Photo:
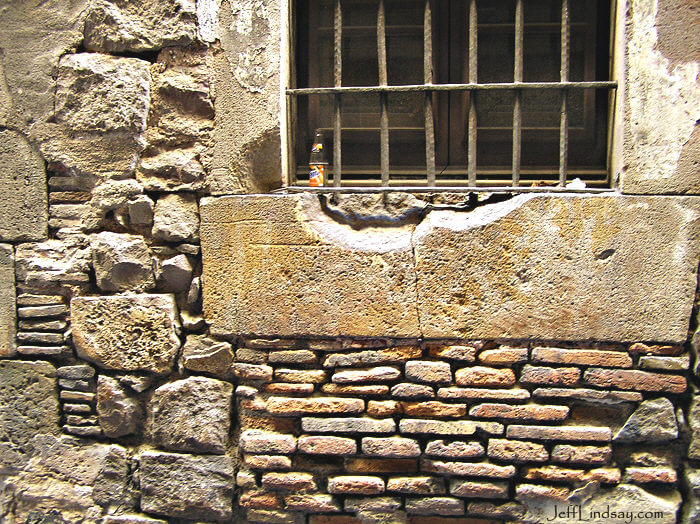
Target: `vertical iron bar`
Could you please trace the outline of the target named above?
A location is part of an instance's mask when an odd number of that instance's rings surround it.
[[[381,182],[382,186],[389,186],[389,135],[388,112],[388,94],[383,91],[380,95],[380,151],[381,173]],[[379,86],[386,86],[388,82],[387,73],[386,25],[384,0],[379,0],[379,4],[377,18],[377,42]]]
[[[333,147],[334,155],[333,178],[335,187],[340,187],[341,183],[342,162],[341,153],[341,95],[337,93],[334,97],[334,130]],[[341,0],[336,0],[334,16],[334,86],[339,88],[342,84],[342,11]]]
[[[469,96],[468,129],[468,184],[472,187],[476,186],[476,170],[477,160],[476,155],[477,125],[476,102],[476,91],[470,91]],[[478,46],[477,23],[477,15],[476,0],[470,0],[469,4],[468,19],[469,34],[468,43],[468,64],[469,68],[468,77],[468,82],[474,84],[478,82],[477,67]]]
[[[433,105],[433,91],[426,91],[424,102],[425,130],[426,164],[427,186],[435,186],[436,182],[435,155],[435,139]],[[425,0],[424,23],[424,84],[428,85],[432,84],[433,78],[433,55],[432,32],[432,23],[431,0]]]
[[[519,186],[520,180],[522,126],[522,111],[521,107],[522,99],[522,90],[516,89],[514,93],[513,128],[512,172],[512,185],[515,187]],[[516,0],[515,20],[514,79],[515,83],[522,82],[523,78],[523,27],[524,23],[523,12],[523,0]]]
[[[568,99],[567,101],[568,90],[562,88],[561,93],[560,122],[559,149],[559,186],[566,186],[568,155]],[[569,8],[569,0],[562,0],[561,23],[561,59],[560,82],[569,82],[569,45],[570,31]]]

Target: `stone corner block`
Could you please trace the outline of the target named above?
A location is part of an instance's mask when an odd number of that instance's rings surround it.
[[[71,302],[71,318],[73,339],[78,356],[103,368],[124,371],[140,371],[163,374],[173,369],[176,354],[181,344],[177,334],[180,328],[175,301],[173,295],[145,294],[143,295],[129,295],[73,298]]]

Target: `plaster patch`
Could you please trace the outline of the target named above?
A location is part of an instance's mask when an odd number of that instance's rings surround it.
[[[219,37],[218,24],[218,15],[222,0],[198,0],[196,5],[197,21],[199,37],[202,41],[211,43],[216,41]]]

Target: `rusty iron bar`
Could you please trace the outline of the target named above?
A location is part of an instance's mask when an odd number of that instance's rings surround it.
[[[512,172],[512,185],[515,187],[519,186],[520,180],[520,173],[522,142],[522,94],[521,90],[514,90],[513,127]],[[515,20],[514,29],[515,34],[514,43],[514,83],[520,83],[523,79],[523,35],[524,29],[523,4],[523,0],[516,0]]]
[[[424,103],[426,166],[426,182],[428,186],[434,186],[436,182],[435,153],[435,137],[433,103],[433,92],[429,89],[425,91]],[[425,87],[430,88],[433,82],[433,58],[432,25],[432,13],[431,0],[425,0],[424,15],[424,83]]]
[[[615,89],[618,85],[616,81],[580,81],[575,82],[530,82],[486,83],[482,84],[470,83],[458,84],[454,83],[446,84],[432,84],[428,85],[422,84],[381,86],[356,86],[334,87],[304,88],[287,89],[286,94],[291,96],[343,94],[352,93],[398,92],[453,91],[530,90],[546,90],[553,89],[558,90],[569,89]]]
[[[380,152],[381,182],[382,186],[389,186],[389,133],[388,110],[388,94],[385,92],[380,92],[379,96],[380,100]],[[379,86],[386,86],[388,82],[387,67],[386,28],[385,7],[384,0],[379,0],[377,19],[377,38],[378,68]]]
[[[341,184],[342,168],[341,135],[342,130],[341,121],[341,115],[342,105],[340,93],[336,93],[334,99],[334,124],[333,147],[334,154],[333,175],[333,185],[339,188]],[[336,0],[334,16],[334,87],[342,87],[342,9],[341,0]]]
[[[566,183],[568,158],[568,90],[564,89],[560,94],[561,101],[560,110],[559,156],[559,185],[563,187]],[[569,78],[569,61],[570,53],[569,49],[570,31],[569,6],[569,0],[562,0],[561,17],[561,57],[560,82],[568,82]]]
[[[476,91],[470,91],[469,98],[468,121],[468,143],[467,160],[468,182],[469,186],[476,186],[476,180],[477,158],[476,152],[477,130],[477,122]],[[478,50],[477,17],[477,11],[476,0],[470,0],[468,12],[468,78],[469,84],[477,84],[478,80],[477,62]]]

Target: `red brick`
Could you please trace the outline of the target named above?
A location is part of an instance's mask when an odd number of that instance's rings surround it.
[[[323,384],[321,388],[324,393],[339,395],[384,395],[389,393],[389,386],[385,385],[343,385],[331,383],[327,384]]]
[[[562,444],[554,446],[551,456],[553,462],[566,463],[597,465],[601,465],[609,463],[612,455],[612,448],[609,446],[579,446]]]
[[[272,414],[279,415],[287,415],[322,414],[349,413],[353,414],[360,413],[365,410],[365,402],[361,399],[343,398],[323,397],[301,398],[277,397],[270,397],[267,401],[267,411]]]
[[[528,480],[539,480],[549,482],[582,482],[586,477],[586,471],[579,469],[571,469],[558,466],[549,465],[549,466],[526,468],[524,472],[524,478]]]
[[[472,406],[469,412],[470,416],[488,418],[500,418],[520,420],[559,421],[566,419],[569,413],[569,408],[565,406],[543,405],[532,404],[524,405],[515,405],[488,403]]]
[[[314,384],[292,383],[269,383],[264,386],[264,391],[270,393],[293,395],[307,395],[313,393],[314,389]]]
[[[677,475],[676,471],[670,468],[652,467],[629,467],[625,470],[627,481],[639,484],[654,483],[667,483],[671,484],[677,482]]]
[[[340,505],[336,499],[330,495],[324,494],[294,494],[285,497],[285,509],[293,511],[303,511],[316,513],[333,512],[337,512],[341,511]]]
[[[426,401],[424,402],[401,402],[403,413],[409,416],[422,417],[434,417],[438,418],[449,417],[462,417],[466,415],[466,404],[449,404],[437,401]]]
[[[317,487],[312,475],[304,472],[269,472],[262,475],[262,486],[269,489],[280,489],[294,491],[299,491],[316,490]]]
[[[275,379],[282,382],[319,384],[327,381],[327,373],[322,370],[309,370],[287,369],[275,369],[274,374]]]
[[[516,471],[515,467],[511,465],[503,466],[481,462],[476,463],[466,462],[456,462],[440,461],[429,459],[421,459],[421,470],[430,473],[437,473],[461,476],[478,476],[500,478],[509,478],[515,475]]]
[[[436,494],[444,494],[446,491],[444,479],[438,477],[420,476],[414,477],[392,477],[387,480],[387,491],[409,494],[419,494],[423,495]]]
[[[373,495],[383,493],[385,489],[385,484],[383,479],[379,477],[369,476],[336,476],[328,479],[328,492],[334,494],[348,494]]]
[[[516,486],[516,499],[519,500],[531,498],[538,498],[536,499],[546,498],[563,501],[569,497],[570,491],[568,488],[529,484],[520,484]]]
[[[390,437],[386,438],[374,437],[364,437],[362,440],[362,451],[364,455],[397,458],[414,458],[420,456],[421,452],[420,446],[416,440],[398,437]]]
[[[246,430],[241,433],[239,444],[241,451],[251,453],[261,453],[265,454],[284,453],[282,454],[293,453],[297,448],[297,440],[293,435],[289,435],[262,431],[258,430]]]
[[[452,372],[449,363],[445,362],[427,361],[421,359],[416,361],[408,361],[405,366],[405,375],[407,380],[412,380],[417,382],[432,383],[450,383],[452,380]]]
[[[375,474],[384,473],[414,473],[418,471],[418,461],[415,459],[391,459],[353,458],[349,458],[345,460],[345,470],[350,473],[371,473]]]
[[[683,347],[674,345],[648,345],[641,343],[635,343],[630,346],[628,352],[635,354],[647,354],[656,355],[675,356],[681,354],[683,351]]]
[[[686,380],[683,376],[670,374],[665,374],[634,370],[594,369],[589,369],[584,374],[584,381],[589,384],[600,387],[617,387],[621,389],[629,389],[643,391],[660,391],[672,393],[681,393],[685,391],[687,386]]]
[[[243,380],[249,380],[264,381],[268,382],[272,381],[273,373],[273,368],[266,365],[261,365],[241,363],[234,363],[232,367],[235,376]]]
[[[477,498],[500,499],[507,499],[509,495],[508,490],[509,486],[507,482],[490,482],[453,479],[450,483],[450,494],[462,497]]]
[[[483,446],[480,442],[470,442],[458,441],[448,442],[444,440],[437,440],[428,442],[425,449],[425,454],[429,456],[448,458],[469,458],[480,457],[485,454],[485,450]]]
[[[300,452],[309,454],[332,455],[351,455],[356,453],[357,447],[355,440],[349,438],[330,436],[303,436],[298,438],[298,448]]]
[[[287,470],[291,469],[291,460],[288,456],[272,455],[248,455],[246,454],[243,461],[244,465],[254,469],[265,470]]]
[[[530,398],[530,394],[528,390],[519,388],[505,389],[464,388],[454,387],[438,389],[438,397],[445,399],[456,399],[501,400],[525,400]]]
[[[381,401],[369,400],[367,406],[367,414],[373,417],[381,418],[395,415],[396,414],[401,413],[401,404],[395,400]]]
[[[569,364],[606,367],[617,367],[628,368],[632,367],[633,363],[632,359],[627,352],[615,351],[608,351],[592,349],[566,349],[546,347],[537,347],[532,350],[531,360],[534,362],[539,362],[559,364]]]
[[[511,369],[502,369],[479,366],[472,366],[474,367],[458,369],[455,373],[455,381],[458,385],[467,386],[481,386],[485,387],[500,386],[510,386],[515,384],[515,375]]]
[[[544,462],[548,460],[549,456],[547,451],[544,445],[536,443],[512,440],[500,439],[489,439],[487,453],[490,458],[506,462],[513,462],[517,463],[524,462]]]
[[[611,439],[611,430],[607,427],[579,426],[539,426],[511,425],[507,427],[506,434],[508,438],[544,440],[583,441],[604,441],[609,442]]]
[[[239,497],[239,503],[241,507],[247,508],[270,509],[278,509],[282,508],[282,502],[278,494],[264,491],[246,491]]]
[[[490,349],[482,351],[478,356],[478,360],[484,364],[489,365],[503,365],[510,366],[514,364],[525,362],[528,360],[528,349],[525,347],[521,348],[509,347],[500,347],[496,349]]]
[[[372,382],[384,382],[396,380],[401,377],[401,371],[394,367],[382,366],[364,369],[355,369],[336,371],[331,378],[332,382],[340,384],[350,384]]]
[[[557,368],[534,366],[528,364],[523,367],[520,377],[520,382],[524,384],[557,385],[570,386],[578,384],[581,374],[581,370],[577,368],[567,367]]]
[[[428,347],[428,352],[431,357],[441,359],[447,359],[471,362],[475,362],[475,356],[478,348],[476,346],[464,345],[432,345]]]

